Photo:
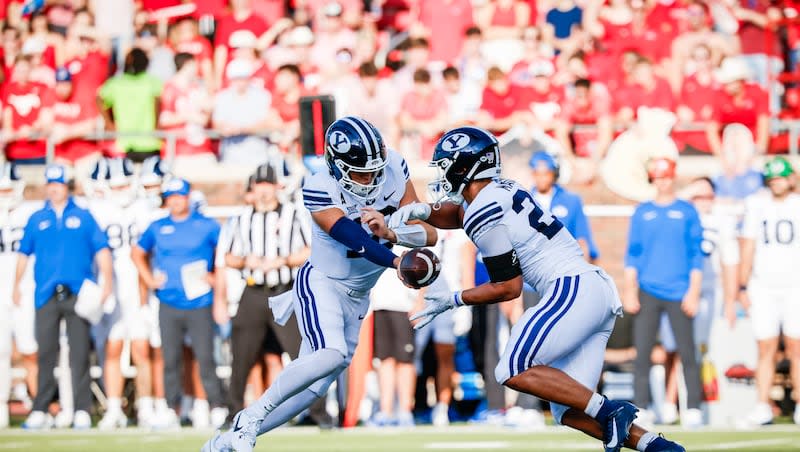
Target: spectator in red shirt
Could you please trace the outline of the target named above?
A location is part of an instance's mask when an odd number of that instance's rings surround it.
[[[29,32],[26,41],[33,39],[38,40],[43,43],[44,49],[42,53],[42,62],[54,70],[58,65],[63,63],[63,53],[62,51],[63,39],[62,35],[50,31],[48,20],[47,16],[39,13],[33,13],[29,20]]]
[[[712,119],[716,101],[720,87],[714,77],[712,57],[712,49],[705,44],[700,43],[693,48],[686,65],[691,67],[691,71],[684,79],[682,83],[676,113],[680,122],[688,123],[695,122],[704,122]]]
[[[230,0],[230,13],[218,20],[216,31],[214,46],[214,62],[216,86],[221,86],[227,62],[230,60],[228,44],[231,34],[238,30],[248,30],[258,37],[265,33],[268,29],[267,23],[260,17],[256,15],[252,7],[252,0]]]
[[[39,137],[50,132],[53,123],[52,108],[54,100],[52,91],[47,87],[30,80],[32,65],[29,57],[19,56],[15,64],[11,81],[4,86],[2,96],[4,108],[3,113],[3,130],[4,140],[8,143],[6,147],[6,156],[8,160],[23,164],[43,164],[45,160],[46,147],[45,140]]]
[[[413,78],[414,82],[413,89],[402,98],[398,122],[401,132],[415,134],[421,138],[419,156],[424,160],[429,160],[432,154],[435,143],[447,126],[448,112],[446,99],[443,93],[432,85],[430,72],[425,69],[418,69],[414,74]]]
[[[256,47],[257,43],[257,39],[255,35],[248,30],[239,30],[231,34],[228,44],[231,58],[228,64],[235,60],[239,60],[248,62],[252,70],[251,80],[259,84],[266,89],[271,90],[274,75],[263,59],[259,58]],[[228,88],[230,81],[226,75],[223,80],[222,88]]]
[[[199,73],[207,86],[214,87],[214,78],[212,62],[213,55],[211,46],[208,40],[200,35],[198,23],[194,17],[186,16],[179,19],[172,27],[170,34],[171,45],[176,55],[180,53],[187,53],[193,55],[199,69]]]
[[[96,103],[87,98],[75,98],[74,94],[71,73],[65,68],[60,68],[56,71],[55,96],[55,102],[53,108],[54,124],[50,136],[55,145],[55,161],[58,163],[82,168],[92,164],[97,158],[101,157],[100,149],[97,142],[83,139],[84,136],[91,134],[97,130],[99,112]]]
[[[178,53],[175,57],[176,74],[165,84],[161,97],[161,110],[158,120],[159,129],[176,132],[181,136],[175,142],[174,157],[185,157],[198,156],[205,161],[210,158],[211,162],[215,160],[212,152],[210,140],[205,133],[205,129],[209,122],[213,105],[213,99],[207,89],[198,77],[198,60],[191,53]],[[173,156],[165,155],[166,147],[162,152],[162,158],[168,158]]]
[[[615,98],[617,105],[616,120],[621,123],[628,124],[636,117],[636,112],[639,107],[659,108],[668,111],[674,111],[675,100],[670,86],[666,80],[656,75],[651,61],[643,57],[637,61],[632,73],[632,84],[615,93]]]
[[[762,87],[766,87],[770,76],[778,73],[783,68],[782,45],[775,26],[769,24],[783,18],[779,3],[772,0],[739,0],[732,10],[734,16],[739,22],[738,33],[741,43],[742,61],[749,67],[751,75]]]
[[[95,29],[81,27],[70,27],[68,35],[73,37],[77,44],[74,48],[75,53],[66,61],[65,66],[71,74],[73,86],[73,96],[90,98],[94,102],[98,90],[108,77],[109,73],[110,44],[104,38],[100,43]]]
[[[564,148],[566,150],[579,156],[592,158],[598,160],[604,157],[613,137],[613,125],[609,95],[603,86],[593,84],[589,79],[579,79],[574,82],[574,90],[572,95],[564,100],[559,123],[556,129],[556,137]],[[574,126],[594,126],[593,129],[576,130]]]
[[[520,41],[524,30],[529,25],[530,15],[530,7],[525,1],[515,0],[491,0],[475,13],[476,24],[483,30],[485,42],[484,46],[485,54],[490,64],[496,65],[507,71],[511,69],[512,65],[522,57],[523,47]]]
[[[431,60],[447,63],[453,62],[462,50],[466,31],[474,23],[472,4],[471,0],[417,0],[417,15],[415,24],[410,28],[409,32],[412,37],[425,37],[431,41]]]
[[[323,21],[327,9],[332,2],[338,4],[342,11],[341,15],[344,22],[348,27],[356,28],[361,24],[364,5],[363,0],[294,0],[295,12],[295,18],[298,23],[305,23],[310,21],[316,25]]]
[[[361,64],[358,71],[358,84],[349,95],[349,102],[344,108],[340,115],[353,115],[361,117],[373,124],[383,135],[388,147],[394,148],[398,142],[398,136],[396,120],[398,114],[400,98],[395,88],[389,79],[378,79],[378,69],[372,61]]]
[[[757,152],[765,153],[768,149],[769,141],[769,113],[768,96],[765,90],[755,83],[748,82],[750,72],[746,62],[740,57],[730,57],[723,60],[721,67],[716,73],[717,80],[723,87],[716,101],[712,118],[707,124],[706,133],[711,152],[718,156],[721,148],[721,133],[727,125],[736,123],[743,124],[754,134]]]
[[[17,29],[6,24],[3,29],[2,38],[3,81],[7,81],[11,79],[13,72],[15,62],[21,51],[21,35],[18,29]]]
[[[522,123],[523,119],[519,113],[523,88],[511,84],[506,74],[497,67],[491,67],[487,74],[488,82],[483,91],[481,106],[478,116],[478,125],[500,135],[516,125]]]
[[[562,88],[551,84],[551,78],[555,73],[555,67],[550,61],[540,60],[529,65],[528,74],[530,81],[524,89],[520,101],[520,110],[525,112],[530,125],[545,131],[550,131],[554,129],[559,121],[564,94]]]
[[[339,3],[334,1],[327,4],[323,9],[324,15],[320,24],[315,30],[315,42],[312,47],[311,54],[312,59],[322,71],[325,71],[329,65],[333,65],[336,54],[340,49],[347,49],[354,50],[357,46],[357,37],[354,31],[347,27],[342,17],[343,11],[343,7]]]
[[[44,62],[45,57],[46,45],[41,39],[37,38],[28,38],[24,43],[22,47],[22,55],[30,58],[32,66],[30,77],[31,81],[39,83],[52,88],[55,84],[55,70]]]

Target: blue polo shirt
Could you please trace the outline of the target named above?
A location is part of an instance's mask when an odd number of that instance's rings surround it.
[[[182,271],[189,265],[195,265],[199,262],[203,262],[207,272],[213,271],[214,257],[221,226],[214,220],[207,217],[194,210],[185,220],[177,221],[170,216],[154,221],[140,237],[138,244],[143,250],[151,254],[153,273],[163,273],[166,277],[165,285],[155,292],[160,302],[177,309],[198,309],[210,306],[213,301],[213,294],[211,290],[189,300],[184,287]]]
[[[625,263],[626,268],[636,268],[640,288],[649,294],[668,301],[681,301],[689,286],[689,275],[692,270],[703,270],[702,238],[703,230],[699,216],[695,208],[689,202],[677,200],[667,205],[659,205],[652,202],[645,202],[637,207],[631,219]]]
[[[77,295],[85,279],[95,281],[93,262],[95,254],[108,246],[106,234],[102,231],[88,210],[78,207],[70,196],[60,218],[49,202],[45,203],[44,207],[32,214],[27,223],[19,248],[19,252],[28,256],[35,255],[34,274],[35,288],[35,305],[37,309],[45,305],[52,296],[58,283],[65,285]]]

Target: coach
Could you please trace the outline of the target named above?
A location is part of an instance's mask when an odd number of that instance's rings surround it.
[[[631,217],[627,252],[625,258],[623,305],[626,311],[636,315],[633,322],[634,343],[637,353],[635,361],[634,394],[636,404],[641,407],[650,407],[651,397],[649,383],[652,350],[656,343],[662,313],[666,313],[672,326],[682,364],[687,391],[687,411],[681,414],[684,427],[699,427],[702,423],[702,415],[700,411],[701,391],[698,361],[696,355],[692,320],[698,309],[702,284],[703,253],[701,247],[703,230],[698,213],[690,202],[677,199],[675,192],[675,162],[665,158],[655,158],[648,163],[648,177],[657,190],[654,200],[640,204]],[[645,425],[654,422],[655,414],[644,408],[637,418]]]
[[[294,359],[298,355],[301,339],[294,316],[286,326],[277,325],[267,304],[267,299],[291,290],[297,267],[302,265],[310,255],[311,226],[309,213],[290,202],[283,203],[279,199],[279,175],[274,165],[262,164],[251,178],[250,207],[232,222],[232,245],[225,258],[227,266],[239,270],[246,284],[239,303],[237,312],[232,321],[231,347],[233,356],[230,389],[230,413],[236,413],[243,408],[244,394],[248,376],[252,367],[262,359],[267,371],[265,387],[270,385],[282,368],[281,356],[285,351]]]
[[[133,247],[132,258],[145,284],[154,292],[160,303],[159,318],[164,364],[164,383],[167,402],[174,416],[175,409],[179,407],[182,392],[180,375],[184,337],[188,334],[194,354],[199,364],[202,382],[212,408],[210,421],[218,428],[225,420],[227,413],[225,409],[221,383],[216,374],[216,368],[213,356],[213,340],[214,322],[212,317],[214,257],[221,227],[216,222],[191,208],[189,196],[190,184],[182,179],[173,179],[166,184],[162,195],[169,215],[152,223],[143,233],[137,245]],[[170,423],[177,426],[177,417],[172,417]]]
[[[32,429],[49,427],[48,409],[57,392],[54,372],[59,352],[60,320],[66,321],[75,414],[73,424],[76,428],[90,428],[92,423],[89,414],[92,403],[89,369],[90,335],[90,323],[76,314],[75,305],[82,286],[86,280],[94,281],[93,263],[95,259],[100,272],[102,287],[99,294],[103,302],[110,295],[113,278],[111,256],[105,234],[88,211],[77,206],[70,195],[64,166],[50,165],[45,170],[47,200],[43,208],[32,215],[26,225],[19,249],[14,287],[14,303],[20,304],[20,282],[27,266],[29,256],[35,256],[34,272],[35,290],[35,335],[39,346],[38,363],[38,390],[31,413],[23,426]]]

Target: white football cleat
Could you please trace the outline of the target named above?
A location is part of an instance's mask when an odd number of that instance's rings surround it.
[[[74,418],[74,413],[71,411],[62,410],[55,416],[54,423],[55,428],[62,429],[70,428],[72,426]]]
[[[73,423],[73,428],[77,430],[86,430],[92,428],[92,421],[89,413],[83,410],[79,410],[75,412]]]
[[[434,407],[432,411],[432,424],[437,427],[441,427],[449,425],[449,421],[448,406],[442,403],[437,403]]]
[[[32,411],[22,425],[22,429],[35,430],[40,430],[52,428],[54,424],[54,421],[51,415],[42,411]]]
[[[128,420],[122,411],[116,410],[111,410],[106,412],[102,419],[98,422],[98,428],[102,430],[110,430],[127,427]]]
[[[217,429],[221,427],[225,422],[227,418],[228,414],[228,409],[223,407],[216,407],[211,410],[210,415],[210,421],[211,427]]]
[[[150,423],[150,427],[154,429],[175,429],[180,427],[180,421],[175,411],[171,409],[167,409],[158,413],[151,419]]]
[[[238,413],[234,418],[231,430],[231,436],[230,443],[232,448],[237,452],[252,452],[255,445],[259,429],[264,419],[251,417],[243,410]]]
[[[701,410],[697,408],[692,408],[686,410],[681,416],[681,424],[683,428],[690,429],[696,429],[702,427],[704,423],[703,420],[703,415]]]
[[[678,421],[679,417],[677,406],[674,404],[669,403],[665,403],[662,407],[660,418],[660,424],[667,425],[671,425]]]
[[[230,438],[233,434],[230,432],[225,432],[223,433],[217,430],[212,438],[205,443],[201,449],[201,452],[236,452],[232,448],[230,444]]]

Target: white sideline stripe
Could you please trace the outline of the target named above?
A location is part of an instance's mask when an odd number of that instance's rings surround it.
[[[449,450],[474,450],[481,449],[479,450],[492,449],[507,449],[512,445],[508,442],[494,441],[483,441],[481,442],[440,442],[428,443],[424,445],[424,449]]]
[[[4,443],[0,444],[0,449],[28,449],[32,447],[33,447],[33,443],[27,442],[10,442],[8,443]]]
[[[701,447],[704,449],[709,450],[733,450],[753,447],[766,446],[773,446],[787,444],[792,442],[792,440],[787,438],[775,439],[755,440],[732,442],[723,443]]]

